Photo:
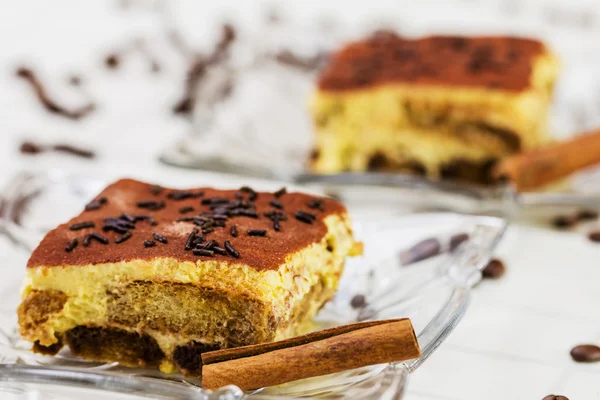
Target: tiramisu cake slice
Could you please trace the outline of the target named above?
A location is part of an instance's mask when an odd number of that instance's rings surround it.
[[[66,345],[75,355],[94,360],[121,363],[132,366],[159,366],[165,373],[180,370],[188,375],[200,372],[200,354],[208,350],[267,342],[294,336],[335,293],[346,256],[360,253],[360,245],[353,240],[349,217],[344,206],[334,200],[281,190],[274,193],[258,193],[247,187],[229,191],[203,188],[182,191],[163,188],[132,180],[121,180],[109,186],[78,216],[48,233],[29,259],[22,303],[18,310],[21,336],[34,343],[34,351],[53,354]]]
[[[487,181],[489,168],[498,159],[521,150],[534,148],[547,141],[547,115],[553,87],[558,70],[558,61],[540,41],[514,37],[462,37],[434,36],[417,39],[407,39],[388,32],[380,32],[367,39],[348,44],[333,56],[318,80],[318,89],[312,106],[316,133],[316,143],[311,162],[313,170],[318,173],[336,173],[346,171],[411,171],[435,178],[459,178],[474,181]]]

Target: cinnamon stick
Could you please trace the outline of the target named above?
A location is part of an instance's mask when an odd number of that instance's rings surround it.
[[[421,353],[410,319],[394,319],[382,321],[365,322],[342,326],[312,333],[277,342],[202,353],[202,387],[209,389],[214,389],[231,384],[247,390],[276,385],[300,379],[324,375],[365,366],[406,360],[420,357]]]
[[[587,133],[565,141],[554,143],[536,150],[524,152],[504,159],[492,171],[494,178],[498,179],[504,177],[509,179],[519,191],[531,190],[547,184],[590,166],[600,163],[600,131]]]

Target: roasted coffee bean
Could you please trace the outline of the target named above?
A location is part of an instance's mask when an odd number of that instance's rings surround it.
[[[597,211],[588,209],[586,209],[578,211],[577,215],[577,219],[581,221],[593,220],[598,219],[599,216]]]
[[[570,354],[573,360],[579,362],[600,362],[600,347],[593,345],[589,344],[580,345],[576,346],[571,350]]]
[[[400,260],[402,265],[406,266],[435,256],[439,254],[441,250],[441,246],[440,241],[434,238],[430,238],[422,241],[405,250],[400,253]]]
[[[576,224],[577,222],[577,217],[575,216],[563,215],[559,215],[552,220],[552,224],[555,228],[560,229],[566,229],[570,228]]]
[[[469,239],[469,235],[466,233],[461,233],[451,236],[449,244],[449,250],[452,252],[458,248],[461,244]]]
[[[367,304],[365,296],[361,294],[357,294],[352,298],[350,303],[351,307],[355,309],[364,308]]]
[[[588,234],[588,239],[593,242],[600,242],[600,231],[593,231],[589,233]]]
[[[483,278],[493,279],[497,279],[503,276],[505,272],[505,268],[504,264],[501,260],[497,259],[491,259],[485,267],[483,268],[482,273]]]

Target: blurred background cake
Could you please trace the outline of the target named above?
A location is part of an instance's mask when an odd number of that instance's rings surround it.
[[[317,91],[312,104],[312,111],[316,133],[314,150],[311,156],[311,169],[318,173],[335,173],[347,171],[407,171],[435,178],[456,178],[479,182],[488,181],[490,167],[501,158],[520,151],[535,148],[548,141],[547,114],[558,69],[557,58],[539,41],[515,37],[491,37],[430,36],[418,39],[407,39],[387,31],[379,31],[366,39],[350,43],[335,53],[319,77]]]

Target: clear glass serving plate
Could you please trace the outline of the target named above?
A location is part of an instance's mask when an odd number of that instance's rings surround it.
[[[316,318],[315,330],[358,321],[407,317],[412,320],[423,354],[420,359],[367,367],[335,374],[298,381],[245,393],[234,387],[228,387],[212,392],[201,389],[201,380],[186,378],[180,375],[165,375],[155,370],[125,368],[116,363],[110,364],[90,362],[75,358],[66,349],[53,358],[30,353],[30,344],[20,339],[17,331],[15,309],[19,301],[19,288],[28,251],[35,246],[45,231],[69,217],[75,209],[83,206],[105,183],[100,180],[88,179],[57,172],[40,174],[20,174],[4,192],[0,212],[0,243],[6,250],[1,253],[0,308],[0,399],[70,399],[75,398],[100,399],[109,395],[115,399],[159,398],[164,399],[273,399],[308,398],[339,399],[401,399],[410,373],[420,367],[455,327],[467,310],[472,289],[481,278],[480,270],[486,264],[505,230],[505,221],[499,218],[442,213],[430,213],[355,220],[356,236],[365,244],[365,255],[348,261],[336,298],[325,306]],[[426,239],[435,239],[440,246],[439,254],[418,261],[425,253],[422,246],[413,247]],[[470,239],[451,252],[449,247],[450,238],[457,233],[467,233]],[[366,305],[353,309],[352,299],[357,295],[365,295]],[[406,254],[417,257],[417,261],[406,266]]]

